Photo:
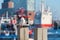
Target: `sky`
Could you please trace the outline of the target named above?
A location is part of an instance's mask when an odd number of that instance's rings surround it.
[[[50,6],[53,13],[53,18],[55,19],[59,19],[60,21],[60,0],[47,0],[47,2],[46,2],[48,6]]]
[[[59,19],[57,20],[60,20],[60,0],[45,0],[45,5],[47,5],[51,8],[53,15],[53,19],[55,20]],[[39,10],[40,8],[40,4],[41,0],[36,0],[36,9]],[[1,8],[1,4],[3,1],[4,0],[0,0],[0,10]]]
[[[45,5],[50,7],[53,14],[53,19],[56,20],[60,20],[60,0],[43,0],[45,1]],[[40,4],[41,0],[36,0],[37,5],[36,3],[36,9],[38,10],[40,6],[39,6],[41,3]]]

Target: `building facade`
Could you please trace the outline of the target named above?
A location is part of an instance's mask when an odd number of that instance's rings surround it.
[[[35,11],[35,0],[27,0],[27,14],[29,18],[28,17],[28,22],[32,24],[34,23]]]
[[[1,8],[0,13],[1,17],[3,14],[5,17],[7,10],[10,16],[13,14],[14,10],[14,2],[10,0],[4,0],[4,2],[2,4],[2,10]]]

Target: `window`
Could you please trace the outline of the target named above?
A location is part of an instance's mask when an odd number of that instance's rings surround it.
[[[32,15],[30,12],[29,15]]]

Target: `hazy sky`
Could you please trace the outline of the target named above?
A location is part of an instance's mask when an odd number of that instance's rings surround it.
[[[46,0],[45,3],[46,5],[50,6],[51,9],[53,13],[53,18],[56,19],[60,19],[60,0]],[[37,6],[36,4],[37,11],[39,9],[41,0],[36,0]],[[1,4],[3,1],[4,0],[0,0],[0,7],[1,9]]]
[[[45,5],[49,6],[51,9],[53,13],[53,19],[55,20],[59,19],[60,21],[60,0],[45,0]],[[36,0],[37,6],[36,4],[36,9],[39,9],[40,5],[39,7],[41,0]]]
[[[54,19],[60,19],[60,0],[47,0],[47,3],[51,8],[53,12],[53,15]]]

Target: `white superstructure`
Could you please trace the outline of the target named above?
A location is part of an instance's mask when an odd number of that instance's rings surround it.
[[[49,26],[47,27],[52,26],[52,13],[50,9],[50,7],[48,7],[47,11],[45,8],[44,1],[42,1],[41,8],[42,15],[41,16],[41,23],[42,27],[43,27],[47,26],[45,27]]]

